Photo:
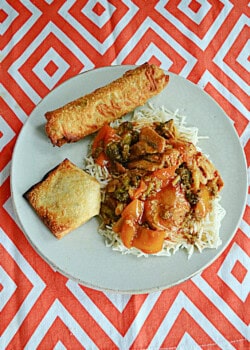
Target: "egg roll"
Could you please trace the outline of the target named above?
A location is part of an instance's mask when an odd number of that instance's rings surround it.
[[[144,105],[147,100],[159,93],[165,88],[169,80],[169,76],[165,74],[162,69],[153,64],[146,63],[132,70],[129,70],[121,77],[107,85],[99,88],[94,91],[67,104],[55,110],[45,113],[46,122],[45,129],[46,133],[53,145],[60,146],[66,143],[75,142],[99,130],[105,124],[120,118],[126,114],[133,111],[136,107]]]

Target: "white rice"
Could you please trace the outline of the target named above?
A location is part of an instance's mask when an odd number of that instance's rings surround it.
[[[186,249],[189,259],[192,255],[195,248],[201,253],[206,248],[217,248],[222,243],[219,234],[222,220],[226,213],[225,209],[220,205],[220,196],[212,202],[212,209],[203,220],[196,222],[190,229],[190,233],[197,233],[197,238],[194,244],[189,243],[181,236],[174,233],[167,238],[164,242],[163,248],[160,252],[150,255],[163,256],[170,256],[175,253],[180,249]],[[159,107],[155,107],[149,103],[146,106],[136,109],[133,114],[130,120],[137,123],[138,128],[154,122],[164,122],[173,119],[179,133],[179,137],[184,140],[192,143],[200,150],[197,146],[199,139],[208,137],[198,136],[198,127],[191,127],[186,125],[186,117],[179,114],[179,111],[171,112],[163,106]],[[104,237],[106,246],[123,254],[132,254],[140,257],[142,256],[147,257],[148,255],[136,248],[129,249],[124,246],[118,234],[112,231],[111,227],[101,225],[98,232]],[[87,171],[99,181],[104,194],[104,189],[110,179],[108,169],[95,164],[93,159],[90,155],[86,160],[85,170]],[[112,127],[117,127],[128,118],[124,118],[111,124]]]

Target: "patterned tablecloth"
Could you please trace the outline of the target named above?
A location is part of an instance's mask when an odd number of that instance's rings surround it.
[[[249,98],[249,9],[247,0],[160,0],[102,0],[98,1],[52,0],[0,0],[0,7],[0,212],[0,349],[95,349],[129,349],[197,349],[201,348],[244,349],[249,348],[249,298],[250,276],[249,253],[250,215],[249,196],[242,220],[234,237],[224,253],[209,267],[188,281],[164,291],[140,295],[122,295],[96,291],[79,285],[53,270],[33,249],[18,225],[14,213],[10,190],[10,172],[13,148],[22,127],[35,107],[53,88],[69,78],[91,68],[119,64],[140,64],[146,61],[156,64],[197,84],[217,101],[234,123],[249,165],[250,151]]]

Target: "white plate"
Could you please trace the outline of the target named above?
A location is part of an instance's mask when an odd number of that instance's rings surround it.
[[[164,289],[186,280],[209,265],[226,247],[235,233],[245,206],[247,187],[246,165],[244,155],[237,135],[231,121],[217,104],[204,92],[197,86],[178,76],[170,73],[170,84],[158,95],[150,100],[156,105],[164,105],[171,110],[179,109],[180,113],[187,116],[187,124],[199,127],[200,135],[208,135],[209,139],[199,143],[205,153],[210,155],[211,159],[219,170],[225,183],[221,203],[227,212],[226,216],[223,220],[221,230],[222,245],[216,250],[205,250],[202,254],[194,253],[191,260],[187,260],[187,255],[185,251],[181,251],[170,257],[158,257],[140,258],[115,252],[105,246],[103,239],[97,232],[98,220],[95,218],[62,239],[58,241],[43,224],[23,197],[23,193],[34,184],[38,182],[46,173],[66,157],[79,166],[83,168],[83,160],[86,153],[90,137],[73,144],[66,144],[60,148],[52,146],[44,131],[45,120],[44,113],[92,91],[98,87],[102,86],[119,77],[127,70],[135,66],[110,66],[89,71],[69,79],[46,96],[34,110],[22,129],[17,141],[12,159],[11,184],[12,195],[15,211],[26,236],[35,249],[52,267],[68,277],[86,286],[99,290],[133,294],[151,292]]]

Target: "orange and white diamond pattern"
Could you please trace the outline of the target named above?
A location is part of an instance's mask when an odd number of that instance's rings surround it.
[[[146,61],[157,64],[198,84],[218,102],[233,121],[246,155],[248,167],[250,163],[249,82],[249,11],[248,2],[244,0],[163,0],[159,1],[133,0],[67,1],[37,0],[1,0],[0,7],[0,263],[0,349],[53,349],[126,349],[198,349],[211,346],[226,349],[246,349],[249,345],[250,336],[249,325],[250,247],[249,243],[250,207],[249,194],[245,212],[235,237],[225,252],[207,270],[188,281],[168,290],[147,295],[119,295],[96,291],[83,287],[59,274],[44,262],[30,246],[17,223],[11,201],[10,184],[11,157],[18,134],[35,106],[50,90],[70,77],[90,68],[115,64],[140,64]]]

